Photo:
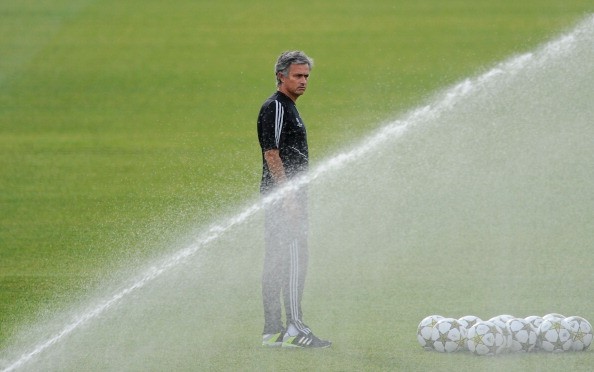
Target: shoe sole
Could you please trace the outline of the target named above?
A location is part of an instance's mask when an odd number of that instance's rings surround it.
[[[332,345],[318,346],[320,347],[304,346],[293,345],[291,344],[287,345],[283,344],[282,347],[282,348],[287,349],[323,349],[328,348]]]
[[[328,348],[332,345],[331,343],[327,345],[323,346],[305,346],[297,345],[289,343],[284,343],[283,341],[282,346],[282,348],[293,349],[297,348],[300,349],[321,349]]]

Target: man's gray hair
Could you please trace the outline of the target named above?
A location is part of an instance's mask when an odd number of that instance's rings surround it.
[[[284,77],[288,76],[289,69],[292,64],[307,64],[311,70],[313,67],[313,59],[307,56],[304,52],[300,51],[286,51],[279,56],[275,65],[275,74],[277,82],[277,86],[281,84],[281,82],[278,76],[279,71]]]

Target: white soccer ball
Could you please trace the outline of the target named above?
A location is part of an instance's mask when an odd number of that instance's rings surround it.
[[[483,320],[478,317],[473,315],[467,315],[458,319],[458,321],[465,330],[465,334],[467,334],[468,330],[475,324],[480,321],[482,321]],[[463,342],[463,349],[467,351],[467,345],[466,338]]]
[[[435,324],[441,319],[443,319],[443,316],[437,315],[431,315],[424,318],[419,324],[417,330],[417,339],[420,345],[426,350],[434,350],[433,346],[433,342],[431,339],[432,331]]]
[[[529,322],[533,325],[533,326],[537,334],[537,339],[539,334],[539,329],[540,325],[543,321],[543,318],[539,316],[529,316],[524,319]],[[538,348],[538,340],[535,349],[536,351]]]
[[[506,350],[510,348],[511,347],[512,339],[511,334],[508,328],[507,327],[507,321],[511,320],[516,318],[510,315],[500,315],[494,317],[490,319],[489,320],[499,327],[501,328],[505,341],[505,348]]]
[[[501,354],[506,349],[506,342],[502,331],[500,327],[489,321],[480,321],[474,325],[468,330],[467,337],[467,342],[468,350],[477,355],[494,355]]]
[[[567,351],[571,349],[573,344],[571,329],[569,323],[564,319],[551,317],[548,319],[544,319],[539,328],[539,332],[537,344],[539,349],[544,351],[556,353]]]
[[[510,352],[530,352],[535,350],[537,339],[537,331],[531,323],[521,318],[515,318],[507,321],[506,325],[511,335],[511,344],[509,347]]]
[[[563,315],[558,313],[551,313],[547,314],[542,317],[544,319],[542,320],[553,319],[563,319],[567,318]]]
[[[569,324],[571,332],[572,338],[572,351],[584,351],[588,349],[592,342],[593,336],[593,330],[591,324],[585,319],[581,317],[577,316],[572,316],[565,319],[565,321]]]
[[[543,320],[543,318],[539,316],[529,316],[524,319],[533,325],[533,326],[536,330],[538,333],[538,329]]]
[[[464,339],[466,339],[465,330],[455,318],[445,318],[438,321],[433,328],[431,339],[433,343],[433,346],[436,351],[449,353],[457,351],[463,348]]]
[[[478,322],[482,321],[483,320],[478,317],[473,315],[468,315],[462,317],[458,319],[458,322],[467,329],[468,329]]]

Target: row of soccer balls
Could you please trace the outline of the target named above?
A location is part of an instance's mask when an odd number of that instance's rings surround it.
[[[475,316],[469,315],[459,319],[445,318],[439,315],[429,315],[421,321],[417,329],[417,340],[425,350],[433,350],[446,353],[467,350],[477,355],[496,355],[508,352],[531,352],[539,350],[555,353],[569,351],[586,351],[592,342],[593,334],[592,325],[585,319],[578,316],[566,317],[557,313],[553,313],[542,316],[530,316],[526,318],[517,318],[510,315],[500,315],[484,321]]]

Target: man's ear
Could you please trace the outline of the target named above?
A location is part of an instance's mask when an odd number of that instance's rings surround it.
[[[277,75],[277,77],[280,82],[284,82],[284,80],[285,76],[281,73],[283,72],[278,72]]]

